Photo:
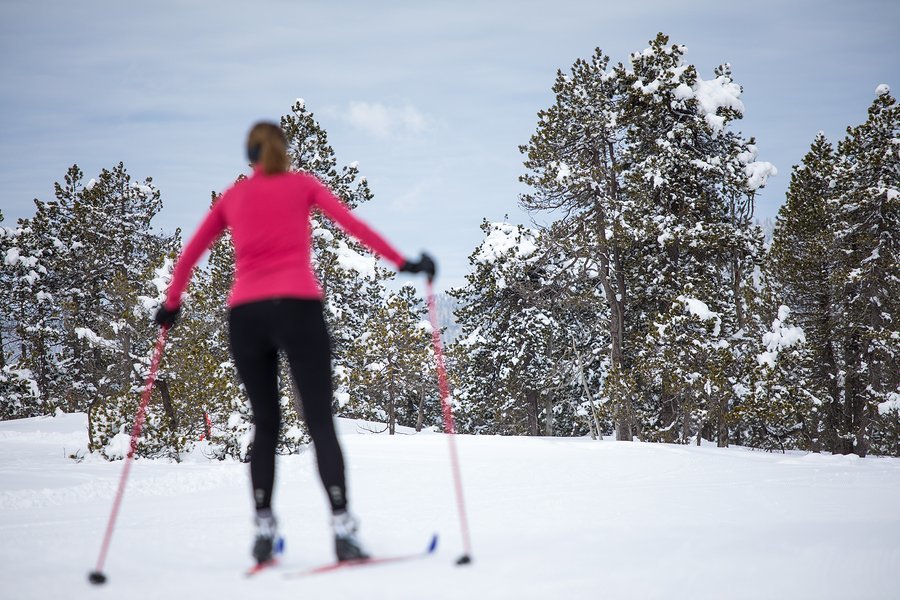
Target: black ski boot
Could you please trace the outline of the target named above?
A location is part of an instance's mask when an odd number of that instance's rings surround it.
[[[262,564],[273,560],[274,556],[278,549],[280,542],[277,532],[277,523],[270,511],[260,511],[256,517],[256,535],[253,546],[252,553],[258,564]]]
[[[335,550],[338,562],[357,560],[364,560],[370,558],[369,554],[364,550],[356,535],[358,529],[358,525],[355,519],[346,511],[341,511],[333,515],[332,520],[332,524],[335,540]]]

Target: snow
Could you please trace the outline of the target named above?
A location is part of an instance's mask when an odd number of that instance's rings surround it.
[[[879,84],[876,88],[876,95],[879,96],[886,95],[890,93],[890,87],[886,84]]]
[[[878,408],[879,414],[884,415],[895,411],[900,413],[900,391],[896,392],[887,393],[887,401],[878,404]]]
[[[125,458],[130,450],[130,441],[131,437],[129,433],[120,432],[111,438],[109,442],[104,449],[106,455],[111,458]]]
[[[16,247],[12,247],[7,250],[5,257],[5,262],[7,265],[14,266],[18,263],[20,256],[20,250]]]
[[[750,190],[754,191],[766,185],[768,178],[776,176],[778,172],[777,168],[770,162],[762,161],[755,161],[745,165],[745,173],[747,176],[747,185]]]
[[[756,357],[759,363],[774,368],[777,357],[780,352],[796,345],[805,343],[806,339],[803,328],[784,325],[790,313],[788,306],[781,305],[779,309],[777,318],[772,323],[771,330],[763,334],[762,342],[766,350]]]
[[[694,93],[691,87],[684,83],[680,83],[674,90],[673,93],[674,97],[678,100],[686,100],[694,97]]]
[[[86,339],[89,344],[94,347],[103,347],[114,350],[118,350],[119,346],[116,342],[103,338],[90,329],[78,327],[78,328],[73,329],[78,339]]]
[[[318,227],[313,230],[312,234],[314,237],[321,238],[327,242],[331,242],[334,238],[333,233],[325,228]]]
[[[342,269],[349,272],[355,272],[366,278],[372,279],[376,279],[376,266],[377,258],[373,255],[364,255],[357,252],[348,246],[343,240],[339,240],[338,247],[335,251],[337,258],[338,266]]]
[[[527,258],[535,253],[537,246],[535,239],[535,232],[527,228],[522,228],[521,235],[518,226],[507,223],[498,222],[490,224],[490,230],[475,255],[476,260],[483,263],[495,261],[511,252],[518,258]]]
[[[732,109],[740,113],[744,113],[744,106],[740,99],[741,87],[726,76],[719,76],[712,80],[703,80],[699,75],[693,89],[694,96],[697,100],[699,113],[706,118],[707,122],[714,131],[721,132],[724,127],[724,117],[717,116],[717,111],[721,108]]]
[[[719,315],[709,309],[707,304],[695,298],[681,296],[677,299],[684,303],[687,311],[691,314],[702,320],[715,320],[719,318]]]
[[[135,182],[132,183],[132,187],[147,196],[152,196],[154,192],[153,188],[145,184]]]
[[[297,580],[285,579],[281,573],[322,563],[332,558],[326,510],[312,451],[279,458],[275,508],[287,545],[281,569],[247,581],[252,524],[247,465],[232,461],[208,461],[198,454],[179,464],[160,460],[135,461],[104,570],[110,579],[104,588],[93,588],[85,578],[96,560],[123,462],[108,463],[90,454],[79,463],[67,456],[85,454],[86,418],[81,414],[0,422],[0,518],[3,597],[17,600],[121,598],[234,598],[497,599],[690,598],[694,600],[780,598],[895,598],[900,524],[900,459],[791,453],[786,455],[745,450],[577,439],[458,436],[457,440],[473,547],[473,565],[454,567],[462,548],[445,436],[401,428],[401,436],[372,435],[384,426],[339,419],[339,430],[345,450],[353,509],[361,520],[363,541],[377,554],[405,552],[422,548],[433,531],[442,537],[435,557]]]

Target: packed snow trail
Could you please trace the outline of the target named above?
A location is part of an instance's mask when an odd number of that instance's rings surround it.
[[[431,532],[440,532],[442,542],[434,558],[351,570],[320,578],[288,579],[275,570],[247,580],[242,574],[251,565],[252,510],[246,464],[205,460],[199,452],[180,464],[139,459],[134,465],[107,562],[108,584],[98,588],[86,582],[100,543],[122,465],[89,456],[79,463],[66,455],[82,453],[86,443],[84,415],[63,415],[53,418],[0,422],[0,598],[12,600],[53,599],[263,598],[468,599],[621,599],[898,598],[896,570],[900,557],[900,459],[766,453],[746,450],[555,438],[457,437],[471,523],[474,564],[462,567],[452,565],[461,548],[446,442],[441,435],[357,435],[367,427],[341,420],[353,509],[361,519],[363,540],[374,554],[391,555],[415,550]],[[287,545],[278,570],[295,571],[331,561],[332,553],[327,505],[317,478],[312,452],[279,458],[275,507]]]

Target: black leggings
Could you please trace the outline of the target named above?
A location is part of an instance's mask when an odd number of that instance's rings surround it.
[[[278,433],[281,419],[277,378],[279,349],[286,354],[292,375],[301,396],[306,424],[314,443],[319,473],[334,511],[344,510],[347,506],[343,455],[336,435],[332,413],[331,347],[321,301],[290,298],[278,298],[239,305],[229,311],[229,327],[231,350],[238,373],[248,395],[254,415],[255,431],[250,460],[251,480],[257,510],[270,509],[275,475],[275,457]]]

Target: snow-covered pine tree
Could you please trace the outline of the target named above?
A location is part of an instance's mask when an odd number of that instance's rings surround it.
[[[451,353],[455,358],[454,383],[457,425],[461,431],[476,433],[534,435],[538,433],[538,390],[541,383],[537,372],[530,372],[532,359],[544,353],[532,345],[524,358],[526,343],[519,334],[540,338],[540,331],[528,331],[531,324],[525,322],[526,302],[518,289],[527,279],[528,261],[533,261],[536,248],[536,232],[522,226],[484,221],[481,226],[485,239],[468,259],[474,270],[466,276],[467,285],[449,292],[461,305],[455,316],[462,329]]]
[[[609,59],[598,50],[590,61],[577,60],[570,75],[556,74],[556,105],[539,113],[538,130],[526,147],[528,174],[521,179],[535,190],[520,199],[526,209],[564,211],[569,230],[588,242],[581,245],[585,259],[595,259],[608,311],[609,356],[605,392],[615,410],[618,439],[630,439],[644,424],[636,422],[633,403],[635,386],[642,391],[642,413],[657,421],[668,402],[662,389],[648,383],[661,381],[660,373],[644,372],[634,364],[638,343],[687,288],[719,315],[733,353],[722,376],[734,387],[743,376],[738,367],[752,352],[751,336],[746,335],[753,273],[762,255],[762,234],[752,223],[754,193],[775,170],[769,163],[756,161],[756,145],[727,130],[729,123],[741,116],[740,87],[733,82],[728,65],[719,66],[713,80],[703,81],[694,67],[683,63],[684,46],[668,44],[668,37],[660,34],[645,51],[633,54],[629,64],[609,68]],[[712,433],[722,445],[728,444],[727,412],[736,400],[726,386],[712,408]]]
[[[9,402],[4,411],[6,418],[33,416],[52,413],[59,406],[58,399],[65,388],[65,371],[61,361],[60,344],[63,337],[63,322],[59,302],[58,289],[62,280],[52,266],[63,252],[55,234],[59,227],[58,212],[52,204],[36,201],[37,213],[34,218],[20,220],[16,229],[4,230],[5,251],[2,264],[4,295],[4,319],[10,326],[5,341],[11,352],[9,364],[5,365],[3,387],[8,389],[2,393]]]
[[[23,255],[20,238],[21,228],[0,227],[0,420],[29,417],[45,413],[49,407],[42,402],[41,391],[32,371],[26,365],[28,355],[23,356],[23,345],[21,336],[27,332],[20,327],[21,321],[38,301],[34,295],[24,293],[40,275],[34,268],[40,268],[37,257]],[[0,224],[4,218],[0,211]]]
[[[598,48],[590,60],[577,59],[568,75],[558,70],[554,87],[555,105],[538,113],[537,131],[520,151],[527,156],[524,165],[528,172],[519,179],[530,186],[534,192],[520,196],[520,204],[529,211],[561,211],[566,214],[570,229],[591,244],[577,244],[583,252],[580,258],[597,262],[593,271],[600,282],[607,308],[609,347],[608,362],[610,371],[620,375],[609,378],[605,395],[609,398],[615,414],[617,437],[622,440],[632,440],[633,420],[632,398],[625,389],[617,388],[626,367],[626,332],[629,295],[626,278],[627,262],[634,250],[633,217],[634,202],[623,192],[621,176],[622,143],[625,133],[622,126],[622,92],[618,71],[609,68],[609,58]]]
[[[731,357],[719,352],[714,369],[723,382],[709,410],[705,434],[715,438],[720,446],[728,445],[729,411],[739,399],[731,390],[749,375],[742,368],[753,354],[752,336],[747,335],[754,271],[763,256],[762,233],[752,222],[755,193],[776,170],[771,164],[758,161],[754,140],[745,140],[727,128],[742,116],[741,87],[734,82],[729,65],[719,65],[712,80],[702,80],[694,66],[683,62],[686,47],[670,43],[665,35],[659,34],[643,52],[631,54],[630,64],[616,67],[625,105],[619,122],[626,128],[621,171],[624,191],[639,208],[641,232],[634,235],[644,248],[629,277],[632,314],[638,315],[637,330],[652,333],[653,322],[666,322],[653,315],[673,315],[673,305],[682,295],[702,302],[720,318],[720,338],[728,341]],[[664,388],[646,384],[662,381],[665,373],[635,369],[643,393],[643,414],[653,414],[648,408],[656,403],[660,416],[674,404]],[[644,361],[642,367],[662,366],[658,361]],[[689,344],[696,342],[689,336],[676,338]],[[677,419],[687,423],[685,414]]]
[[[840,445],[836,424],[841,420],[842,406],[839,390],[840,371],[835,349],[835,320],[838,308],[832,282],[835,258],[833,205],[828,201],[835,193],[835,177],[836,157],[834,149],[822,133],[818,133],[799,166],[794,167],[785,202],[779,210],[765,271],[779,302],[791,307],[792,320],[800,326],[805,333],[807,363],[796,366],[809,372],[803,392],[812,398],[811,413],[806,416],[806,433],[810,450],[825,448],[834,452]]]
[[[121,163],[111,171],[104,170],[97,179],[83,184],[83,172],[75,165],[68,169],[63,183],[55,183],[55,199],[47,201],[36,200],[36,216],[21,221],[17,229],[14,256],[8,253],[3,263],[11,269],[10,289],[18,335],[15,342],[21,372],[31,371],[45,413],[55,406],[70,410],[90,411],[93,406],[131,388],[133,342],[139,345],[131,312],[141,281],[167,241],[149,230],[149,221],[159,208],[159,195],[148,178],[144,183],[133,182]]]
[[[900,108],[886,85],[880,85],[868,112],[867,122],[847,129],[847,137],[839,143],[836,173],[836,192],[829,199],[835,221],[835,267],[833,273],[833,286],[840,299],[836,330],[843,371],[840,383],[844,417],[837,426],[841,453],[854,452],[864,457],[871,449],[872,433],[880,418],[898,418],[897,410],[879,414],[878,407],[896,395],[900,381],[900,365],[897,341],[900,337],[900,284],[898,234],[900,225]]]
[[[364,365],[360,368],[342,371],[341,383],[337,394],[342,416],[386,422],[388,432],[393,435],[398,424],[419,429],[426,425],[439,425],[441,419],[434,373],[434,358],[430,348],[431,327],[426,320],[426,309],[421,299],[417,298],[415,288],[407,284],[395,292],[389,292],[368,324],[360,342],[351,348],[361,355],[351,357],[350,363]]]
[[[573,352],[573,341],[580,347],[584,340],[573,333],[579,322],[564,300],[568,296],[554,276],[561,268],[552,261],[558,257],[555,248],[544,247],[539,232],[507,223],[485,223],[481,224],[486,237],[469,259],[475,270],[467,276],[467,286],[449,292],[461,304],[456,313],[461,332],[452,347],[454,386],[458,403],[458,422],[462,430],[483,433],[530,435],[584,434],[594,421],[581,405],[582,387],[576,376],[577,362]],[[589,374],[589,385],[597,380]],[[592,355],[584,361],[593,364]]]
[[[711,429],[713,438],[718,431],[722,402],[730,397],[730,383],[728,374],[732,359],[730,343],[723,334],[721,316],[695,297],[693,288],[687,286],[684,294],[676,298],[667,312],[660,315],[645,339],[638,363],[644,373],[653,373],[657,379],[646,381],[660,390],[660,397],[666,400],[659,406],[638,404],[644,426],[643,440],[687,443],[694,441],[699,445],[704,429]]]
[[[808,381],[809,350],[803,329],[789,324],[790,311],[787,306],[781,305],[768,330],[762,335],[760,351],[757,357],[750,388],[735,411],[735,418],[740,419],[748,435],[746,442],[750,446],[772,450],[780,450],[811,447],[810,432],[815,433],[814,427],[810,427],[809,421],[817,422],[816,399],[807,391]]]

